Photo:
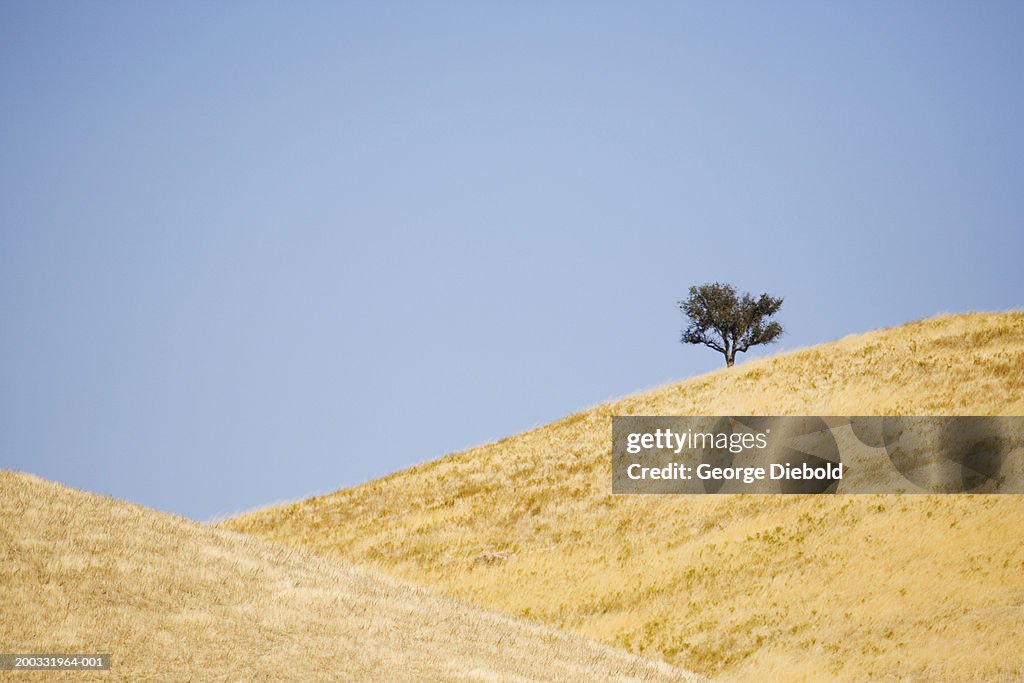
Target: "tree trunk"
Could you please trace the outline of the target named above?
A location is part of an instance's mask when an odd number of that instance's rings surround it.
[[[727,367],[731,367],[734,366],[735,358],[735,354],[733,353],[731,354],[726,354],[726,359]]]

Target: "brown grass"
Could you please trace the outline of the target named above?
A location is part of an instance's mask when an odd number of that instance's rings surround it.
[[[3,672],[13,680],[224,681],[262,680],[515,681],[541,680],[670,681],[693,680],[681,672],[581,638],[457,603],[367,571],[266,542],[100,496],[77,491],[27,475],[0,471],[0,652],[111,653],[111,672]]]
[[[364,563],[459,598],[570,630],[726,679],[822,680],[1017,680],[1024,675],[1024,498],[1017,496],[675,496],[617,497],[610,494],[610,418],[614,415],[719,415],[1024,414],[1024,312],[947,316],[865,334],[712,373],[590,409],[529,432],[443,458],[349,490],[239,516],[224,525],[285,544]]]

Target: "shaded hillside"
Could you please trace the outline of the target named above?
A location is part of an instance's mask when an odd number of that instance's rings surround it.
[[[617,497],[610,494],[610,419],[612,415],[885,414],[1024,414],[1024,313],[946,316],[864,334],[719,371],[590,409],[529,432],[439,459],[348,490],[239,516],[225,525],[270,540],[368,564],[459,598],[575,631],[708,674],[744,678],[756,673],[794,680],[892,678],[962,680],[1024,677],[1024,498],[1017,496],[677,496]]]
[[[77,491],[27,475],[0,471],[0,650],[7,652],[111,653],[111,672],[23,672],[8,675],[30,680],[62,678],[69,680],[313,680],[466,681],[547,680],[670,681],[691,680],[680,672],[589,641],[457,603],[347,565],[100,496]]]

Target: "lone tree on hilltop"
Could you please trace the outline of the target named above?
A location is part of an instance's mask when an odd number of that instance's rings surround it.
[[[728,367],[734,366],[736,352],[746,352],[751,346],[773,343],[783,334],[783,327],[777,322],[767,320],[780,310],[783,300],[764,293],[755,299],[749,292],[740,297],[733,285],[715,282],[689,288],[689,296],[678,304],[682,312],[689,318],[690,324],[682,335],[681,342],[685,344],[703,344],[723,354]]]

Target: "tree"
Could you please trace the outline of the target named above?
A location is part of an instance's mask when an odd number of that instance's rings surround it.
[[[690,287],[688,298],[677,303],[681,310],[689,318],[690,324],[682,335],[681,342],[685,344],[703,344],[723,354],[728,367],[734,366],[736,352],[746,352],[751,346],[773,343],[785,332],[779,323],[767,320],[778,312],[783,302],[782,298],[773,297],[765,293],[755,299],[749,292],[740,297],[733,285],[715,282]]]

